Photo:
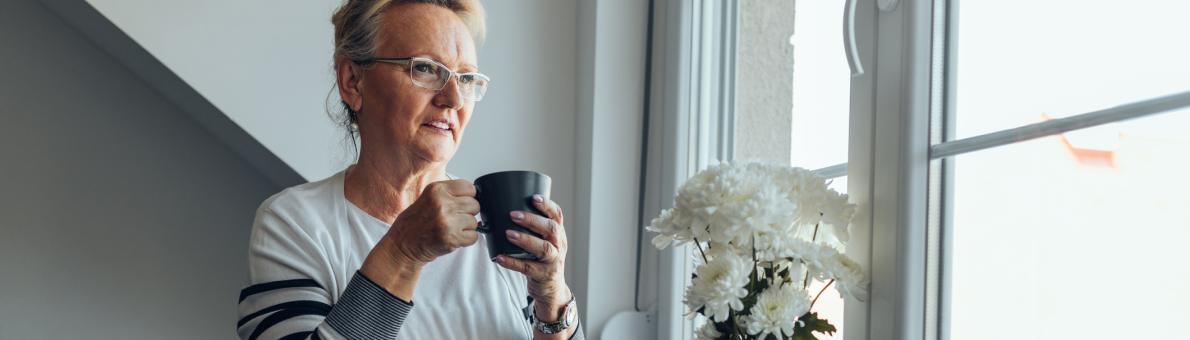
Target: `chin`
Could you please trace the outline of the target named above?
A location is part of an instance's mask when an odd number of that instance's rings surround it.
[[[429,162],[442,163],[448,162],[453,156],[458,148],[454,145],[436,144],[425,145],[419,150],[418,154],[424,159]]]

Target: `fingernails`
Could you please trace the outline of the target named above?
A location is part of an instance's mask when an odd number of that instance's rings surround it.
[[[517,232],[512,230],[506,230],[506,234],[507,238],[511,240],[515,240],[520,238],[520,233]]]
[[[532,196],[532,199],[537,203],[543,203],[544,201],[544,197],[536,194]]]
[[[518,211],[514,211],[510,213],[512,219],[517,220],[521,220],[524,216],[524,214],[522,212]]]

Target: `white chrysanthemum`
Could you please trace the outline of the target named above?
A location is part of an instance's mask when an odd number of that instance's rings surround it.
[[[740,310],[739,301],[746,293],[745,286],[754,261],[770,267],[797,264],[798,271],[788,271],[789,276],[810,277],[820,280],[836,279],[836,287],[842,294],[862,299],[867,296],[867,281],[860,266],[841,253],[850,237],[848,230],[857,208],[848,201],[848,196],[830,189],[826,181],[809,170],[772,163],[723,163],[712,165],[687,180],[678,191],[673,208],[665,211],[650,223],[649,230],[659,234],[651,241],[660,248],[696,241],[706,254],[694,254],[698,258],[708,257],[711,263],[699,264],[699,277],[686,292],[687,305],[693,310],[705,307],[704,314],[720,320],[726,319],[731,309]]]
[[[681,244],[692,240],[693,236],[689,224],[678,223],[682,216],[675,216],[681,213],[672,209],[668,209],[663,211],[658,217],[652,220],[646,230],[658,233],[651,241],[657,248],[662,249],[668,246]]]
[[[729,253],[744,261],[751,259],[750,248],[745,248],[721,244],[715,244],[701,243],[701,251],[697,250],[692,250],[692,255],[695,259],[695,264],[699,265],[707,263],[703,256],[711,260],[715,259],[726,253]]]
[[[842,254],[835,254],[832,260],[827,263],[827,269],[836,280],[835,287],[841,296],[849,296],[861,301],[866,301],[868,296],[868,286],[869,282],[860,265],[853,260]]]
[[[790,246],[781,254],[793,261],[797,261],[805,264],[810,276],[821,281],[836,279],[835,287],[841,294],[863,301],[867,299],[867,291],[868,281],[862,267],[856,262],[832,247],[797,239],[789,242]]]
[[[747,296],[748,292],[745,288],[749,281],[749,276],[752,269],[752,263],[730,253],[722,253],[708,263],[700,266],[696,270],[696,276],[692,281],[685,294],[685,304],[693,311],[705,308],[703,314],[717,322],[727,320],[731,310],[740,310],[744,308],[741,299]]]
[[[715,323],[708,321],[702,326],[698,329],[695,335],[694,340],[715,340],[719,339],[722,335],[715,327]]]
[[[794,327],[799,317],[808,312],[811,304],[810,298],[804,290],[796,288],[795,285],[785,284],[778,287],[771,287],[759,294],[756,304],[752,307],[746,322],[748,334],[758,335],[757,339],[766,339],[770,333],[780,338],[787,336],[792,336],[794,332]]]

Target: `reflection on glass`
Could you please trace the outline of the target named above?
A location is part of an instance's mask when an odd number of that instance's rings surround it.
[[[1190,111],[1182,111],[1030,141],[957,157],[955,162],[951,310],[951,339],[1182,339],[1190,313],[1190,268],[1184,262],[1190,255],[1190,208],[1190,136],[1183,131],[1190,126]]]
[[[1028,0],[1001,0],[997,1],[964,1],[958,6],[957,35],[956,136],[962,138],[1038,122],[1046,116],[1058,118],[1190,90],[1190,44],[1186,43],[1186,32],[1190,32],[1190,20],[1186,20],[1186,13],[1190,13],[1190,1],[1140,0],[1116,3],[1069,0],[1032,1]]]

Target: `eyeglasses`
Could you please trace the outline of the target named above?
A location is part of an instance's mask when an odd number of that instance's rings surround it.
[[[441,91],[452,77],[457,77],[457,84],[464,99],[476,102],[482,100],[491,79],[480,73],[474,72],[458,73],[444,65],[431,59],[418,57],[409,57],[407,58],[370,58],[362,61],[361,64],[369,64],[375,62],[379,62],[407,66],[411,80],[416,86],[436,91]]]

